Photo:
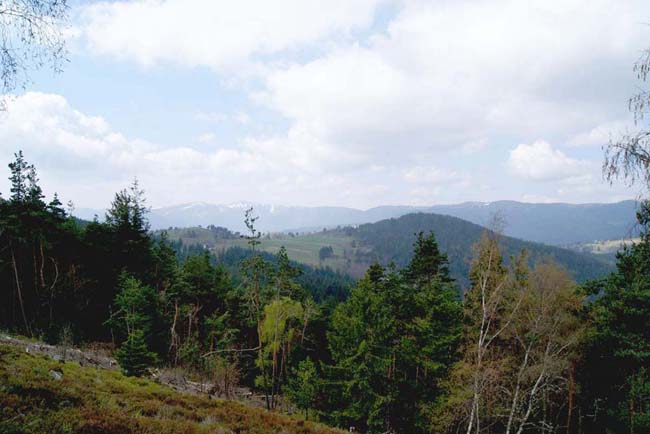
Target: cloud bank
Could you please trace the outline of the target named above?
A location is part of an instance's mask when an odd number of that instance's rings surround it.
[[[47,157],[44,167],[54,186],[63,189],[72,177],[80,181],[73,193],[85,200],[92,198],[84,189],[103,192],[101,198],[137,173],[158,205],[195,200],[218,202],[248,200],[294,204],[339,204],[365,207],[385,203],[426,203],[501,198],[576,201],[609,201],[630,195],[624,190],[603,188],[598,171],[602,145],[611,131],[624,129],[629,118],[624,101],[636,88],[631,66],[648,41],[646,0],[595,0],[587,6],[580,0],[558,2],[505,0],[419,1],[364,0],[323,2],[304,0],[222,2],[203,0],[141,0],[92,3],[78,7],[76,32],[83,55],[109,62],[139,65],[144,71],[174,69],[193,71],[207,68],[220,85],[243,97],[247,107],[230,110],[196,111],[194,117],[205,123],[183,143],[162,144],[116,131],[101,113],[83,113],[69,104],[64,95],[31,92],[15,100],[0,129],[4,155],[20,147],[33,150],[32,160]],[[209,125],[236,124],[245,131],[226,147]],[[269,122],[274,125],[263,134],[255,127]],[[262,119],[258,111],[271,114]]]

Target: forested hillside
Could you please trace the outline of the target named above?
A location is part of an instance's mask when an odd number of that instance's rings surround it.
[[[455,217],[425,213],[417,213],[375,223],[304,234],[269,234],[261,240],[260,249],[275,254],[284,246],[292,258],[299,262],[322,268],[325,274],[330,274],[329,268],[358,278],[362,277],[371,264],[377,262],[386,266],[393,262],[401,269],[411,260],[413,243],[418,232],[434,232],[440,246],[448,254],[451,275],[466,287],[469,281],[469,269],[473,243],[477,242],[485,228]],[[506,259],[524,249],[528,251],[532,263],[547,259],[555,261],[566,268],[577,281],[582,282],[588,279],[604,276],[613,269],[613,256],[600,256],[503,236],[501,241]],[[206,248],[221,255],[233,248],[245,246],[245,239],[222,228],[210,226],[206,228],[173,228],[165,232],[170,239],[183,245]],[[326,255],[321,254],[321,249],[328,250]]]
[[[179,231],[184,234],[202,234],[205,238],[198,240],[194,238],[176,238],[177,230],[157,232],[153,238],[167,241],[174,250],[178,259],[183,261],[192,256],[201,255],[208,251],[212,260],[216,262],[228,270],[233,276],[233,283],[236,285],[241,283],[240,264],[252,255],[252,251],[248,247],[246,239],[221,228],[215,228],[219,231],[225,230],[228,234],[227,238],[216,237],[212,239],[215,229],[187,228]],[[356,281],[350,274],[332,269],[329,265],[291,261],[291,265],[300,271],[295,281],[309,290],[314,299],[320,302],[332,297],[338,300],[346,299],[350,286]],[[259,253],[267,262],[275,264],[277,260],[277,255],[284,245],[276,241],[273,245],[266,239],[259,247]],[[285,248],[292,258],[300,257],[290,248]]]
[[[194,238],[232,241],[240,244],[209,252],[203,243],[188,244],[149,230],[144,193],[137,183],[116,193],[104,221],[81,224],[67,213],[56,196],[46,202],[34,167],[19,152],[10,167],[11,192],[0,200],[0,325],[10,332],[59,344],[62,349],[81,344],[113,353],[124,376],[98,374],[69,365],[54,370],[52,362],[0,348],[0,401],[0,432],[28,433],[51,429],[67,432],[143,432],[154,427],[162,432],[203,432],[215,424],[241,432],[327,432],[324,428],[228,404],[214,406],[205,399],[184,397],[132,377],[149,377],[153,368],[205,385],[199,393],[231,400],[242,387],[269,411],[299,413],[300,417],[363,433],[476,432],[475,425],[490,426],[493,432],[563,432],[576,433],[647,432],[648,425],[648,302],[650,239],[650,206],[645,204],[638,214],[642,237],[617,257],[617,269],[608,277],[578,285],[558,262],[587,275],[601,271],[591,257],[508,238],[456,218],[419,214],[309,236],[348,240],[349,244],[313,245],[294,235],[274,242],[294,240],[306,255],[316,254],[320,262],[358,259],[369,266],[357,283],[337,273],[296,264],[282,245],[274,254],[260,250],[268,240],[256,229],[257,217],[251,208],[242,216],[248,231],[242,237],[214,226]],[[183,417],[170,419],[169,412],[179,411]]]
[[[419,213],[369,224],[361,225],[357,228],[347,228],[342,231],[357,240],[360,247],[368,249],[367,262],[376,260],[386,265],[393,261],[400,268],[406,265],[412,258],[412,245],[418,232],[434,232],[441,248],[449,256],[450,270],[453,277],[464,283],[468,283],[470,263],[473,254],[471,246],[479,240],[485,228],[454,217],[424,213]],[[605,258],[589,254],[582,254],[566,249],[525,241],[511,237],[503,236],[500,241],[506,262],[522,250],[526,250],[532,263],[552,260],[565,267],[577,281],[582,282],[586,280],[604,276],[612,270],[613,264]]]
[[[650,26],[650,0],[547,1],[485,0],[279,0],[0,0],[0,285],[0,434],[650,434]]]

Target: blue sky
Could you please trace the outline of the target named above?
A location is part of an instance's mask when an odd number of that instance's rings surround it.
[[[145,1],[72,2],[68,44],[71,59],[60,75],[46,70],[34,73],[27,89],[9,100],[7,112],[0,114],[0,162],[4,167],[18,148],[38,167],[46,193],[56,192],[79,207],[106,207],[114,192],[138,176],[153,207],[196,201],[219,203],[246,201],[292,205],[341,205],[361,208],[389,204],[428,204],[509,199],[535,202],[610,202],[636,196],[639,192],[621,185],[609,186],[601,180],[602,145],[611,137],[633,127],[626,100],[639,86],[631,67],[650,42],[650,8],[645,0],[528,0],[332,0],[226,1],[202,0],[149,0]]]

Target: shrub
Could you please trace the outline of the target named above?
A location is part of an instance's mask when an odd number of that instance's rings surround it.
[[[130,333],[128,338],[116,352],[116,358],[125,375],[130,376],[141,376],[147,373],[147,369],[155,362],[155,354],[149,350],[145,341],[143,331],[137,330]]]

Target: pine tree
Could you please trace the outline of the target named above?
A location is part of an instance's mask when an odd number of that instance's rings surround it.
[[[116,358],[124,374],[128,376],[142,376],[146,374],[148,369],[155,361],[155,354],[150,352],[145,341],[143,332],[140,330],[134,330],[129,335],[127,339],[116,352]]]
[[[29,171],[29,166],[25,159],[22,151],[15,154],[15,161],[9,164],[9,166],[11,173],[10,179],[11,183],[11,200],[16,203],[20,203],[24,201],[28,193],[27,178]]]
[[[585,373],[581,375],[588,415],[594,415],[586,419],[590,432],[649,432],[650,421],[646,415],[650,412],[650,394],[642,390],[650,390],[650,382],[646,378],[646,373],[650,371],[650,202],[644,202],[639,209],[637,219],[642,228],[641,240],[619,253],[617,257],[617,270],[607,278],[590,284],[588,288],[593,296],[600,296],[589,308],[593,321],[584,367]]]
[[[31,205],[40,206],[44,205],[43,202],[44,195],[41,188],[39,184],[39,179],[34,165],[29,165],[28,168],[26,177],[27,181],[27,188],[26,201]]]
[[[301,275],[301,270],[291,264],[286,248],[282,246],[276,255],[277,261],[276,269],[274,275],[276,297],[282,296],[286,296],[296,300],[301,300],[305,299],[307,295],[305,291],[295,280]]]
[[[164,321],[162,317],[161,300],[160,294],[148,285],[143,285],[141,281],[130,275],[122,273],[119,278],[119,285],[120,289],[115,298],[113,308],[113,314],[106,324],[120,336],[130,336],[136,330],[142,333],[144,340],[152,347],[161,352],[165,345],[160,342],[162,336],[165,332]]]
[[[319,379],[316,367],[311,358],[307,358],[299,363],[288,383],[286,392],[289,398],[297,407],[305,412],[305,418],[309,420],[309,409],[313,407],[317,396]]]
[[[431,282],[435,277],[445,281],[449,281],[448,260],[447,255],[440,252],[433,231],[426,237],[422,231],[417,234],[414,246],[414,251],[413,258],[407,267],[403,271],[404,276],[409,283],[424,284]]]
[[[427,407],[432,406],[441,393],[441,382],[456,359],[461,327],[461,307],[458,288],[450,281],[446,269],[444,255],[440,253],[433,234],[425,238],[422,233],[414,245],[414,258],[404,272],[399,273],[393,268],[385,269],[377,264],[370,267],[365,276],[352,291],[347,301],[338,306],[333,316],[331,330],[328,336],[331,351],[335,364],[325,370],[330,384],[344,384],[341,390],[329,390],[328,394],[342,397],[331,404],[333,419],[340,425],[352,425],[361,431],[410,433],[419,432],[427,427]]]

